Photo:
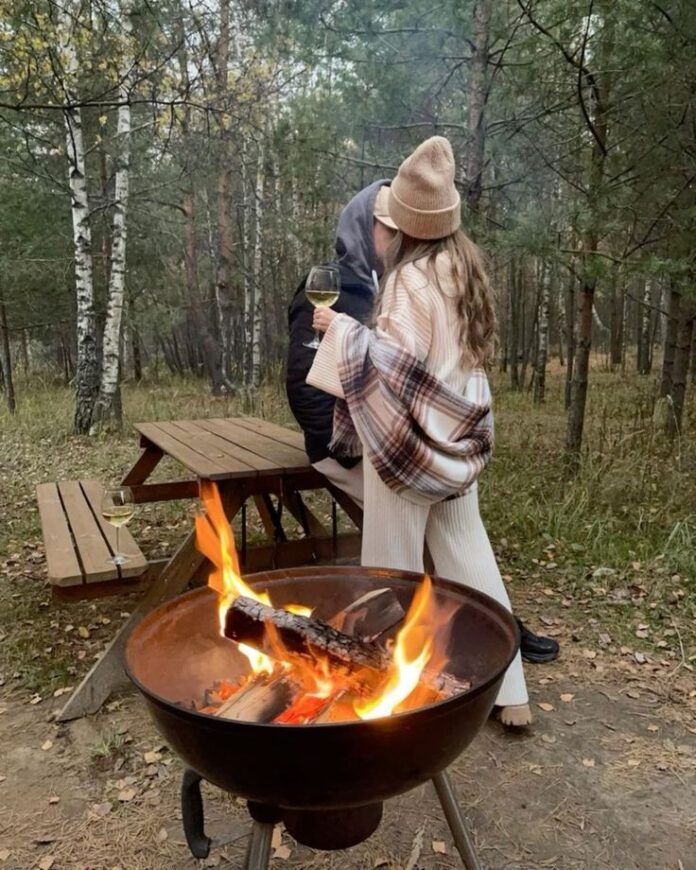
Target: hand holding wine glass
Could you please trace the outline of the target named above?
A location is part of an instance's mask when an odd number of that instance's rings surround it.
[[[101,511],[103,518],[116,527],[116,551],[110,561],[115,565],[122,565],[129,561],[127,557],[120,553],[119,538],[120,528],[128,523],[135,511],[135,504],[132,490],[126,486],[105,487],[101,504]]]
[[[333,306],[340,296],[340,274],[337,267],[329,266],[313,267],[306,281],[305,294],[308,300],[317,308],[329,307]],[[320,346],[321,336],[315,328],[315,334],[312,341],[303,343],[305,347],[316,349]]]

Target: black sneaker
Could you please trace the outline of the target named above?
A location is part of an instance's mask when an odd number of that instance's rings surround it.
[[[515,617],[520,631],[521,639],[520,652],[523,660],[530,663],[546,663],[555,660],[559,654],[559,646],[558,642],[549,637],[537,635],[527,628],[519,618]]]

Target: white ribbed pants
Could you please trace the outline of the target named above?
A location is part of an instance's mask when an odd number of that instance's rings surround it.
[[[489,595],[511,611],[511,605],[487,534],[479,513],[477,486],[460,498],[431,505],[420,505],[405,500],[384,484],[368,459],[364,456],[364,514],[361,565],[424,572],[424,545],[426,541],[433,560],[436,574],[478,590]],[[523,704],[529,702],[520,653],[518,653],[505,675],[496,703],[501,706]]]

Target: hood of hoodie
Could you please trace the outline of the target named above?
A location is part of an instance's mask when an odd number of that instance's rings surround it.
[[[342,281],[346,283],[358,283],[373,288],[372,270],[376,270],[378,277],[383,269],[374,249],[373,216],[375,199],[381,186],[389,185],[391,181],[383,179],[375,182],[358,192],[343,209],[339,218],[335,241],[335,248]]]

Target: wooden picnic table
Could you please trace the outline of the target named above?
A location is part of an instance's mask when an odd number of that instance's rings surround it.
[[[242,511],[242,534],[240,561],[244,573],[270,568],[304,565],[320,559],[354,556],[359,553],[362,512],[346,494],[332,486],[309,462],[301,434],[255,417],[137,423],[142,453],[121,482],[131,488],[137,503],[197,498],[201,480],[215,480],[230,523]],[[195,547],[195,532],[192,527],[169,560],[162,564],[150,564],[147,590],[134,611],[66,704],[58,717],[61,722],[97,711],[112,692],[124,682],[123,653],[129,632],[155,607],[184,591],[193,580],[207,573],[207,560]],[[332,524],[330,529],[308,508],[302,494],[309,490],[328,490],[332,497]],[[246,536],[246,505],[251,500],[259,514],[268,540],[256,546],[248,546]],[[189,475],[175,481],[149,482],[150,475],[166,455],[185,468]],[[338,535],[335,504],[339,503],[358,528],[353,533]],[[289,537],[283,525],[285,510],[293,519],[293,526],[303,530],[299,539]],[[123,588],[123,583],[114,582],[115,592]]]

